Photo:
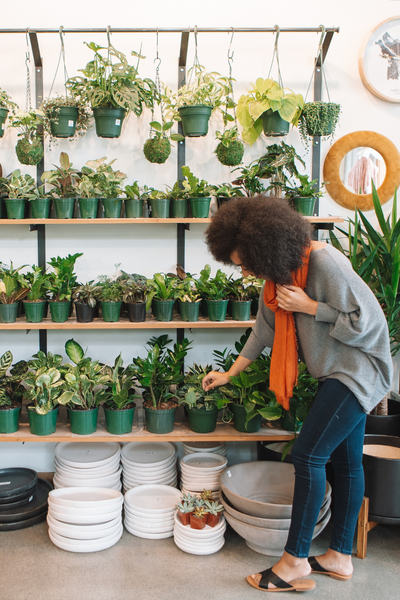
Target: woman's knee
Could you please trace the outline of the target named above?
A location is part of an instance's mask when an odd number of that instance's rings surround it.
[[[311,467],[316,468],[320,467],[324,467],[329,457],[321,456],[319,454],[314,447],[313,449],[303,444],[300,438],[298,438],[292,447],[291,458],[295,468],[304,467],[310,468]]]

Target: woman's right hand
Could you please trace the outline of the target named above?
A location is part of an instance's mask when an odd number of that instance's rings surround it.
[[[215,388],[226,384],[230,382],[230,378],[227,373],[215,371],[212,371],[204,377],[202,382],[202,386],[205,391],[208,391]]]

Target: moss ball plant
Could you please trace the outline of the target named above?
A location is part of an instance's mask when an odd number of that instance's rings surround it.
[[[16,148],[16,152],[19,162],[25,165],[37,165],[44,156],[43,143],[39,140],[33,140],[32,142],[25,138],[21,138],[17,143]]]
[[[165,137],[155,137],[147,140],[144,145],[143,150],[145,156],[148,161],[152,163],[162,164],[167,160],[171,152],[171,145],[169,139]]]
[[[217,145],[215,152],[220,163],[227,166],[235,166],[239,165],[242,161],[243,156],[244,152],[244,147],[241,141],[237,140],[233,140],[227,147],[222,141]]]
[[[304,105],[298,126],[301,138],[306,148],[308,147],[309,137],[320,136],[325,139],[332,138],[334,134],[341,110],[340,104],[318,101],[316,102],[309,102]]]

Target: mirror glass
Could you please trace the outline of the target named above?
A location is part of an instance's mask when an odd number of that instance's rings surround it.
[[[358,194],[370,194],[372,191],[371,179],[373,180],[376,188],[380,187],[386,175],[386,165],[381,155],[376,151],[371,148],[365,147],[357,147],[345,155],[340,166],[340,177],[343,184],[350,192]]]

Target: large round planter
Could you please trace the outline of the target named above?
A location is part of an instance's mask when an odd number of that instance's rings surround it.
[[[72,219],[74,214],[75,198],[54,198],[54,203],[56,215],[56,218],[61,219]]]
[[[99,407],[87,410],[79,410],[75,409],[67,408],[71,431],[72,433],[80,435],[89,435],[95,432],[97,428],[97,423]]]
[[[118,435],[122,435],[131,432],[133,424],[134,414],[135,407],[127,409],[117,410],[109,409],[103,406],[105,416],[106,426],[107,431],[112,434]]]
[[[185,106],[178,109],[182,124],[183,135],[186,137],[201,137],[207,135],[208,131],[208,124],[212,111],[211,107],[203,105],[194,105],[192,106]]]
[[[164,409],[153,409],[144,407],[146,418],[146,428],[149,432],[159,434],[169,433],[169,432],[173,431],[176,408]]]
[[[14,323],[16,320],[18,314],[19,304],[18,302],[10,304],[0,304],[0,323]]]
[[[116,302],[101,302],[102,315],[105,322],[118,322],[120,318],[121,309],[122,305],[122,301],[118,301]]]
[[[246,417],[247,415],[245,407],[243,405],[235,403],[231,403],[229,407],[233,414],[233,419],[234,427],[237,431],[241,432],[254,433],[258,432],[261,426],[261,415],[257,415],[246,424]]]
[[[79,112],[77,108],[73,107],[61,107],[55,111],[54,111],[49,114],[51,120],[50,123],[51,133],[53,137],[60,138],[64,138],[73,137],[75,134],[77,120]]]
[[[207,303],[208,317],[210,321],[225,321],[226,317],[227,308],[229,300],[208,300],[207,298],[206,303]]]
[[[36,198],[32,200],[31,199],[30,204],[33,218],[49,218],[50,214],[52,198]]]
[[[190,198],[190,205],[193,218],[208,218],[211,200],[211,197],[205,197],[203,198]]]
[[[71,309],[71,301],[50,301],[49,304],[50,308],[51,320],[58,323],[66,322],[69,317]]]
[[[396,436],[400,436],[400,402],[393,400],[388,400],[388,415],[372,415],[368,414],[366,420],[366,426],[365,433],[370,434]]]
[[[205,407],[198,408],[194,407],[192,408],[188,408],[188,412],[189,426],[191,430],[197,433],[208,433],[214,431],[216,427],[217,421],[218,409],[206,410]]]
[[[153,312],[156,320],[161,321],[171,321],[173,316],[173,312],[175,300],[160,300],[154,298],[152,306],[153,306]]]
[[[138,302],[136,303],[127,303],[128,318],[130,322],[144,322],[146,317],[146,302]]]
[[[316,198],[314,197],[295,197],[291,200],[296,211],[305,216],[313,216],[314,209]]]
[[[47,300],[42,300],[38,302],[23,301],[25,311],[25,315],[27,322],[37,323],[42,322],[43,318],[44,318],[47,306]]]
[[[169,218],[170,206],[170,198],[164,199],[160,199],[150,198],[151,212],[151,218]]]
[[[99,202],[99,198],[79,198],[78,200],[80,212],[81,219],[93,219],[97,218],[98,208]]]
[[[263,124],[263,128],[264,134],[268,137],[273,137],[286,136],[289,131],[289,127],[290,123],[281,118],[278,112],[270,109],[266,111],[261,115]]]
[[[95,121],[97,136],[107,138],[116,138],[120,136],[123,121],[127,112],[123,109],[109,107],[111,108],[94,108],[93,113]]]
[[[144,202],[143,200],[125,199],[125,214],[127,218],[143,218],[143,210]]]
[[[189,201],[187,197],[182,199],[171,199],[171,212],[172,218],[187,218],[189,214]]]
[[[93,308],[88,305],[83,303],[75,302],[76,320],[80,323],[86,323],[93,322],[94,314],[94,306]]]
[[[0,138],[4,136],[5,127],[5,123],[7,118],[8,112],[9,112],[8,109],[2,108],[0,108]]]
[[[28,417],[30,432],[35,435],[42,436],[46,436],[56,432],[56,425],[58,412],[59,408],[57,407],[44,415],[39,414],[34,410],[28,408]]]
[[[19,418],[21,410],[21,405],[20,407],[1,409],[0,412],[0,433],[12,433],[17,431],[19,427]]]
[[[25,215],[26,204],[27,200],[25,198],[17,199],[12,199],[6,198],[5,200],[7,215],[8,219],[24,219]]]
[[[102,202],[104,210],[104,218],[120,218],[121,214],[122,204],[122,199],[116,198],[102,198]]]
[[[181,319],[183,321],[195,322],[199,320],[200,302],[179,302],[179,307]]]
[[[251,311],[251,306],[252,302],[251,300],[247,301],[231,300],[232,319],[240,321],[247,321],[250,319]]]
[[[373,456],[365,453],[369,445],[382,446],[388,446],[396,449],[400,449],[400,438],[392,436],[386,436],[366,435],[364,439],[364,448],[363,461],[365,480],[365,494],[369,499],[369,520],[376,520],[375,516],[383,518],[400,520],[400,458],[384,458],[381,456]]]

